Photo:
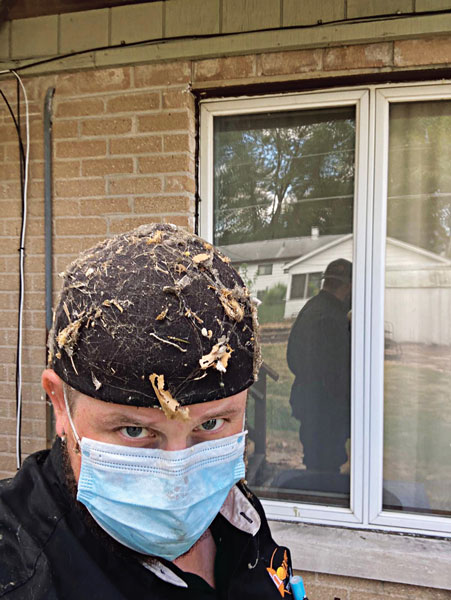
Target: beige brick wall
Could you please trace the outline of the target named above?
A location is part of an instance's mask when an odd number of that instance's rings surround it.
[[[414,71],[419,68],[427,68],[431,70],[431,78],[435,78],[433,69],[450,67],[451,61],[451,36],[438,37],[348,45],[331,48],[330,47],[264,53],[203,59],[193,62],[193,76],[192,83],[193,89],[203,89],[227,87],[231,85],[239,85],[260,84],[264,82],[284,82],[288,85],[294,81],[310,80],[320,85],[323,78],[368,74],[369,82],[373,73],[394,73],[398,71],[413,70],[412,79],[415,79]]]

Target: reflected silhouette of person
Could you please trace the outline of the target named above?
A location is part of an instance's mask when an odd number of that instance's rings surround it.
[[[295,376],[290,395],[292,414],[300,423],[299,435],[304,451],[304,464],[308,470],[324,472],[338,472],[347,459],[345,444],[350,434],[350,350],[351,342],[349,313],[351,306],[352,282],[352,263],[342,258],[330,262],[325,271],[323,277],[324,282],[321,291],[307,302],[298,315],[290,332],[287,349],[287,358],[288,366]]]

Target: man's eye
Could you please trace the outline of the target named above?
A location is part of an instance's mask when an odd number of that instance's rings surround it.
[[[145,428],[137,426],[126,426],[128,427],[124,427],[120,430],[122,434],[126,437],[135,439],[144,437],[147,435],[147,431]]]
[[[213,418],[215,419],[210,419],[206,421],[200,425],[200,429],[204,430],[205,431],[214,431],[218,429],[223,425],[224,421],[224,419],[218,418],[219,419]]]

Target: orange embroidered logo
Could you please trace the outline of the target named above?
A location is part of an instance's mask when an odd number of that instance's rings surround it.
[[[284,598],[286,593],[291,595],[290,591],[286,589],[285,585],[285,581],[288,577],[288,559],[286,550],[284,550],[283,560],[281,565],[275,569],[273,566],[274,557],[278,549],[277,547],[273,553],[271,558],[270,567],[267,567],[267,570],[273,582],[277,588],[282,598]]]

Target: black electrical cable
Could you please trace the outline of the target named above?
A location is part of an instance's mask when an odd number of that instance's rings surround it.
[[[25,213],[25,200],[24,196],[25,190],[25,155],[22,137],[20,127],[20,88],[18,80],[17,82],[17,117],[15,116],[11,106],[4,92],[0,89],[0,94],[4,101],[7,107],[15,127],[18,139],[20,163],[21,206],[21,232],[20,241],[23,237],[25,223],[24,219]],[[20,409],[20,398],[22,391],[19,384],[20,357],[17,351],[16,356],[16,415],[18,419],[18,446],[17,451],[20,463],[21,459],[21,429],[22,423]],[[22,264],[22,260],[20,260],[19,269],[19,307],[23,297],[23,288],[22,283],[23,279]],[[17,348],[19,348],[21,331],[20,314],[18,314]],[[25,250],[20,242],[19,252],[21,257]]]
[[[3,91],[0,88],[0,94],[2,97],[8,109],[15,126],[19,141],[19,150],[21,157],[21,158],[25,163],[25,153],[22,139],[19,127],[15,116],[10,104]]]
[[[362,17],[357,17],[327,21],[318,20],[316,23],[303,25],[295,25],[280,27],[276,27],[240,32],[232,32],[176,36],[169,38],[163,38],[144,40],[133,42],[125,42],[104,46],[95,47],[69,53],[56,55],[52,57],[29,63],[14,68],[15,72],[72,57],[94,52],[106,51],[120,48],[159,45],[165,45],[171,42],[176,42],[201,39],[223,38],[233,36],[241,36],[251,34],[276,32],[292,30],[301,30],[340,25],[354,25],[360,23],[374,23],[382,21],[402,20],[408,18],[419,18],[427,16],[435,16],[451,14],[451,9],[444,9],[435,11],[413,12],[394,14],[386,14],[374,16]]]

